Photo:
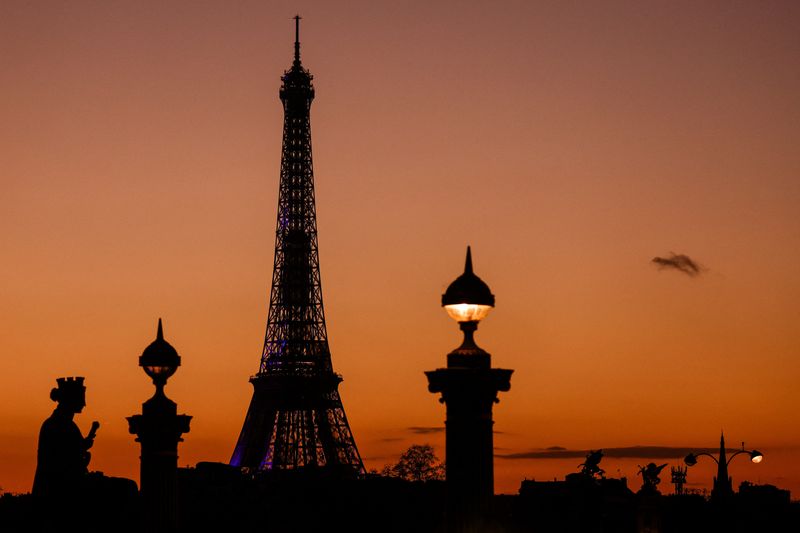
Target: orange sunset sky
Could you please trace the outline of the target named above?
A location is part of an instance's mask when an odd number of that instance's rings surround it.
[[[0,488],[18,493],[31,490],[39,426],[55,406],[47,396],[57,376],[85,375],[88,406],[75,420],[85,432],[93,419],[101,422],[90,468],[138,480],[138,447],[125,422],[154,391],[136,359],[155,336],[158,316],[184,361],[166,391],[193,420],[180,451],[180,465],[229,460],[250,400],[262,347],[272,269],[283,112],[278,96],[281,73],[291,65],[294,13],[302,14],[302,60],[316,78],[312,122],[322,283],[334,369],[343,374],[342,398],[358,447],[369,469],[394,461],[409,444],[430,442],[442,456],[444,407],[428,391],[424,371],[445,365],[445,354],[460,343],[459,330],[440,307],[440,294],[462,270],[466,244],[472,244],[475,270],[497,296],[497,307],[475,335],[498,367],[513,368],[512,388],[495,407],[497,455],[523,454],[557,446],[572,450],[636,446],[713,447],[723,428],[730,448],[744,442],[766,454],[758,467],[740,458],[730,466],[735,486],[744,479],[788,488],[800,496],[800,424],[800,3],[790,1],[424,2],[5,1],[0,7]],[[513,494],[523,478],[563,478],[581,459],[495,458],[496,490]],[[639,489],[636,464],[679,459],[605,458],[602,467]],[[699,277],[654,267],[651,258],[686,253],[705,267]],[[713,469],[710,459],[689,470],[690,488],[709,488]],[[667,473],[661,491],[672,492]]]

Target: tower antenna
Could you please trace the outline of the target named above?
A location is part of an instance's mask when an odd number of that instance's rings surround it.
[[[296,36],[294,46],[294,63],[300,63],[300,51],[299,30],[299,26],[301,18],[299,14],[294,17],[296,29]]]

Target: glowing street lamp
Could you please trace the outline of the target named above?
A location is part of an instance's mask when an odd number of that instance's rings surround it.
[[[442,306],[459,325],[464,334],[463,344],[447,355],[447,367],[426,372],[429,392],[442,394],[440,401],[446,405],[445,439],[446,471],[445,489],[446,495],[446,520],[448,532],[485,531],[485,521],[490,514],[494,494],[492,417],[494,404],[498,402],[498,393],[510,390],[511,369],[491,368],[491,355],[476,345],[473,336],[478,324],[494,308],[495,299],[487,284],[473,273],[471,251],[468,246],[464,273],[450,284],[441,299]]]
[[[735,452],[729,456],[726,455],[724,440],[724,435],[721,435],[719,456],[716,457],[706,452],[696,453],[689,453],[684,459],[685,464],[690,467],[696,465],[699,457],[704,456],[709,457],[717,463],[718,467],[717,475],[714,479],[714,483],[712,491],[712,497],[715,498],[727,497],[733,494],[732,481],[728,474],[728,466],[735,457],[744,454],[749,455],[751,462],[757,464],[763,461],[763,454],[757,450],[746,450],[742,442],[742,449]]]
[[[763,461],[763,454],[756,450],[751,451],[743,450],[739,450],[728,458],[728,465],[732,458],[739,454],[744,453],[749,454],[752,462],[757,464]],[[717,462],[719,462],[715,457],[707,453],[697,453],[699,454],[690,453],[684,459],[685,463],[689,466],[694,466],[697,462],[697,457],[701,455],[705,455],[710,457]]]
[[[464,272],[449,285],[446,291],[442,296],[442,305],[450,317],[457,322],[464,333],[464,340],[462,344],[453,354],[486,354],[474,343],[474,334],[479,322],[487,316],[494,306],[495,298],[486,283],[473,273],[471,249],[468,245]]]

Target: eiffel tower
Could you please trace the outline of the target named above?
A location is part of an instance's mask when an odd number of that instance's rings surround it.
[[[342,377],[333,371],[324,316],[318,253],[310,126],[310,108],[314,93],[311,73],[302,66],[300,58],[299,21],[299,15],[295,20],[294,60],[291,68],[284,73],[279,95],[284,107],[284,122],[274,265],[265,340],[258,373],[249,380],[254,385],[254,393],[230,464],[253,472],[267,470],[292,470],[324,467],[348,475],[362,475],[365,471],[343,408],[338,389]]]

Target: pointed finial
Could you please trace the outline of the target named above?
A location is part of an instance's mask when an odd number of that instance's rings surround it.
[[[162,320],[163,319],[159,318],[158,323],[157,336],[157,340],[164,340],[163,337],[163,333]]]
[[[296,25],[296,36],[294,46],[294,60],[296,63],[300,63],[300,53],[299,30],[299,25],[301,18],[298,14],[294,18]]]
[[[473,270],[471,254],[471,247],[469,246],[468,245],[467,250],[465,266],[465,273],[473,273]]]

